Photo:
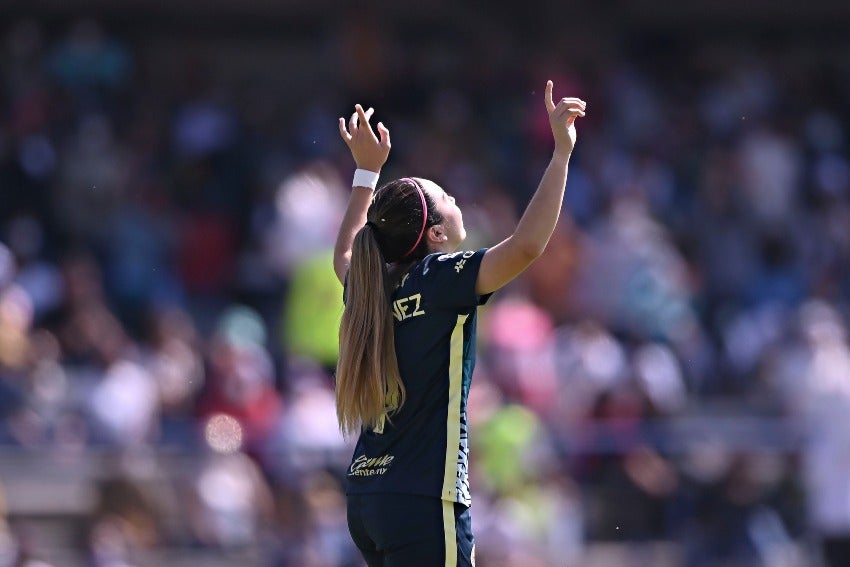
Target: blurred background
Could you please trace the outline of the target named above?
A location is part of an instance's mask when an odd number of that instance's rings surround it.
[[[469,249],[493,244],[508,235],[546,166],[553,145],[541,94],[546,78],[554,79],[556,96],[576,95],[589,102],[570,169],[563,219],[542,259],[481,311],[479,359],[471,394],[473,519],[479,566],[833,567],[850,565],[850,344],[847,337],[850,288],[850,3],[608,0],[587,5],[419,1],[415,3],[236,0],[0,1],[0,566],[63,567],[195,566],[360,567],[346,529],[342,478],[353,446],[336,428],[332,378],[342,294],[331,267],[331,251],[354,166],[336,128],[360,101],[391,129],[394,146],[382,179],[413,175],[434,179],[457,197],[466,217]]]

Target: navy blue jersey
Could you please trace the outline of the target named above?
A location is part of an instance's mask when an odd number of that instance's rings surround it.
[[[475,360],[476,308],[490,297],[476,295],[475,289],[480,263],[486,249],[448,254],[431,254],[409,270],[392,295],[392,309],[395,327],[395,345],[400,374],[406,390],[406,401],[400,409],[383,418],[375,430],[362,430],[347,474],[349,494],[380,493],[402,493],[432,496],[469,506],[467,401]]]

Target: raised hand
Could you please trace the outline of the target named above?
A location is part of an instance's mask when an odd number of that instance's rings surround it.
[[[380,121],[377,126],[380,138],[376,137],[369,122],[369,120],[374,112],[373,108],[364,111],[361,105],[357,103],[346,130],[346,124],[343,117],[339,117],[339,125],[340,135],[349,148],[356,164],[357,168],[371,171],[379,172],[387,160],[391,146],[389,130]]]
[[[546,85],[544,98],[557,151],[571,153],[574,147],[577,135],[574,122],[576,118],[585,116],[586,103],[578,98],[561,98],[556,105],[552,98],[553,83],[550,79]]]

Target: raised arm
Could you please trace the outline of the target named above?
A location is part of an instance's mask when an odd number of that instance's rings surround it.
[[[586,103],[578,98],[562,98],[556,105],[552,98],[553,82],[548,80],[545,90],[544,101],[547,109],[555,143],[554,153],[537,189],[512,235],[487,251],[482,259],[476,283],[476,292],[480,295],[491,293],[507,284],[521,273],[542,254],[553,232],[558,220],[564,194],[569,160],[576,140],[575,118],[585,116]]]
[[[366,111],[358,104],[346,130],[345,118],[339,117],[339,129],[342,138],[350,149],[357,168],[379,173],[386,161],[391,147],[389,131],[380,121],[377,126],[380,138],[376,137],[368,121],[375,110],[371,108]],[[372,199],[372,187],[354,186],[339,231],[334,250],[334,271],[342,284],[350,262],[352,244],[355,236],[366,222],[366,215]]]

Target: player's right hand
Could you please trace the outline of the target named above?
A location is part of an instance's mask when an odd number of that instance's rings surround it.
[[[552,97],[553,83],[550,79],[546,85],[544,98],[557,151],[571,153],[576,141],[576,131],[574,122],[576,118],[585,116],[586,102],[578,98],[562,98],[555,104]]]
[[[389,130],[380,121],[377,126],[380,138],[376,137],[369,122],[369,120],[374,112],[373,108],[364,111],[361,105],[357,103],[346,130],[346,124],[343,117],[339,117],[339,125],[340,135],[349,148],[356,164],[357,168],[364,169],[375,172],[379,172],[387,160],[391,146]]]

